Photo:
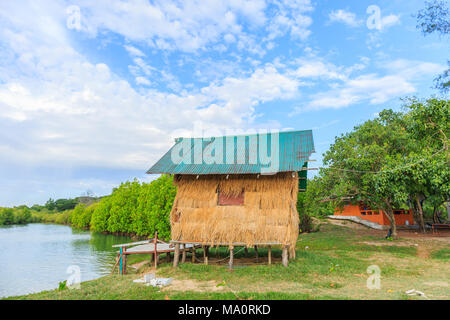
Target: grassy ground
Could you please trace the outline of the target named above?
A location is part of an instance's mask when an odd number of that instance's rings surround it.
[[[229,253],[224,249],[210,251],[210,260],[213,265],[206,266],[200,263],[192,264],[190,254],[186,263],[174,270],[164,257],[158,271],[158,276],[175,278],[173,284],[162,289],[149,287],[131,281],[143,275],[134,273],[123,276],[113,275],[82,283],[79,290],[56,290],[12,298],[15,299],[284,299],[450,299],[450,252],[448,239],[439,239],[403,238],[393,241],[384,240],[384,233],[328,224],[323,224],[320,232],[300,235],[297,245],[296,259],[290,262],[287,268],[281,265],[281,250],[273,250],[274,261],[272,266],[265,265],[267,250],[259,249],[259,264],[255,264],[254,252],[251,248],[246,259],[243,249],[236,254],[236,268],[228,271],[226,258]],[[381,288],[369,290],[366,285],[368,277],[367,268],[372,265],[378,266],[381,271]],[[129,264],[138,263],[140,272],[151,272],[150,266],[142,261],[149,256],[132,256],[129,260]],[[425,293],[427,297],[407,296],[404,291],[415,289]],[[197,258],[201,258],[201,249]]]

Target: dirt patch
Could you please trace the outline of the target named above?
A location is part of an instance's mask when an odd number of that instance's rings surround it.
[[[404,247],[417,246],[417,244],[413,244],[408,242],[404,242],[394,241],[396,242],[390,241],[377,242],[373,241],[363,241],[362,244],[364,244],[376,246],[397,246]]]
[[[416,247],[416,253],[417,257],[426,259],[430,258],[431,253],[434,249],[433,242],[422,239],[407,239],[403,238],[405,241],[364,241],[359,243],[376,246],[386,246],[409,247]],[[429,240],[434,240],[433,238]]]
[[[431,282],[424,282],[424,285],[435,287],[445,287],[445,288],[449,287],[449,283],[444,281],[433,281]]]
[[[433,248],[427,245],[422,244],[417,246],[417,255],[419,258],[423,258],[428,259],[430,256],[431,252]]]
[[[148,264],[148,261],[141,261],[143,262],[139,262],[128,266],[130,269],[130,267],[137,271],[143,267],[144,265]]]
[[[206,292],[223,292],[230,291],[224,286],[216,286],[221,283],[213,280],[209,281],[187,280],[173,280],[170,285],[163,288],[162,291],[183,291]]]

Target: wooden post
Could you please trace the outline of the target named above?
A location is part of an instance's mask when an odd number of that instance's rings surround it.
[[[204,264],[207,265],[208,265],[209,248],[209,246],[204,246]]]
[[[124,247],[123,256],[124,254],[123,269],[123,274],[126,274],[127,272],[127,260],[126,247]]]
[[[154,241],[154,254],[155,270],[157,267],[158,262],[157,245],[157,232],[155,232]]]
[[[230,256],[229,265],[229,269],[233,269],[234,257],[234,247],[232,246],[229,247],[230,251]]]
[[[123,249],[124,248],[120,247],[120,263],[119,274],[122,275],[123,273]]]
[[[286,268],[288,265],[288,246],[283,246],[282,253],[282,263]]]
[[[271,250],[271,246],[269,246],[268,249],[268,265],[271,265],[272,261]]]
[[[256,260],[258,263],[258,250],[256,245],[254,247]]]
[[[178,243],[176,243],[175,246],[174,254],[173,267],[178,267],[179,258],[180,252],[180,244]]]
[[[245,253],[246,258],[248,255],[248,248],[246,245],[244,249]]]
[[[192,251],[192,255],[191,260],[192,258],[192,263],[195,263],[196,253],[195,247],[193,246],[191,250]]]
[[[185,263],[186,257],[186,246],[187,245],[183,244],[182,257],[181,263]]]

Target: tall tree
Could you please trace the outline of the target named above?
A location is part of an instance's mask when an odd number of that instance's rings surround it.
[[[423,232],[425,231],[424,218],[423,201],[430,201],[434,207],[438,207],[450,198],[450,171],[449,167],[450,159],[449,155],[450,117],[450,104],[449,100],[430,99],[424,102],[412,99],[409,104],[405,106],[408,112],[406,116],[408,124],[408,131],[411,136],[410,141],[413,141],[417,148],[404,160],[415,165],[407,165],[401,170],[401,174],[409,179],[407,185],[409,189],[410,201],[415,214],[419,218],[418,222]]]
[[[339,199],[354,193],[362,201],[374,208],[382,209],[386,214],[392,226],[392,236],[397,238],[397,231],[393,209],[401,205],[404,198],[404,190],[390,188],[379,184],[377,173],[388,165],[391,159],[407,153],[407,145],[408,141],[407,134],[401,125],[401,121],[394,121],[402,116],[390,110],[380,113],[380,117],[374,120],[370,120],[358,126],[351,132],[336,138],[335,142],[324,155],[324,164],[329,167],[322,172],[327,176],[328,188],[330,195]]]

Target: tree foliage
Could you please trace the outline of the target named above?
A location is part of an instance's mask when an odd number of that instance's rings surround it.
[[[337,137],[324,156],[324,164],[328,167],[321,170],[319,175],[309,187],[305,196],[305,210],[320,212],[324,208],[317,204],[325,198],[334,199],[333,206],[342,206],[344,198],[352,197],[353,201],[362,201],[372,207],[384,210],[391,223],[395,237],[396,231],[393,209],[409,207],[414,211],[417,223],[424,231],[424,200],[434,208],[441,207],[450,197],[448,180],[450,181],[448,145],[450,110],[450,104],[448,100],[431,99],[424,101],[412,99],[406,101],[404,112],[382,111],[377,118],[367,121],[356,127],[350,132]]]
[[[160,237],[168,239],[170,236],[170,223],[169,216],[176,193],[176,189],[171,176],[163,175],[150,183],[140,183],[136,180],[132,182],[122,183],[119,187],[114,189],[113,193],[109,196],[104,198],[97,204],[95,209],[92,214],[90,226],[93,230],[101,232],[124,233],[131,233],[139,236],[152,235],[157,231]]]

